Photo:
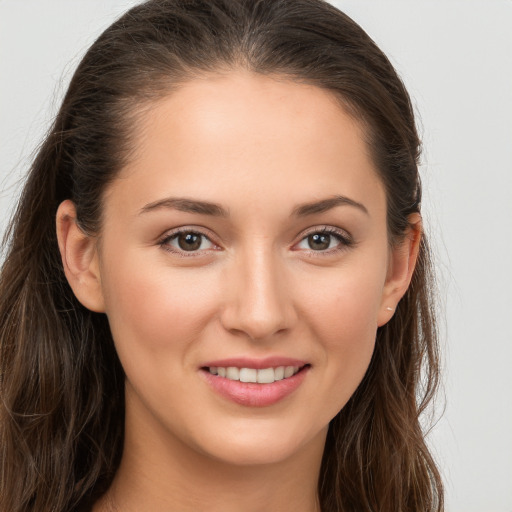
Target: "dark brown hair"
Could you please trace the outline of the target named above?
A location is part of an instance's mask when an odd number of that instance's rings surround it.
[[[128,11],[99,37],[79,64],[54,123],[33,164],[6,238],[6,257],[0,277],[0,510],[8,512],[66,512],[81,503],[92,502],[108,488],[120,462],[124,424],[124,374],[116,354],[106,316],[86,310],[75,298],[64,276],[55,234],[55,213],[60,202],[69,198],[76,204],[79,225],[89,233],[101,232],[102,193],[130,157],[131,129],[142,109],[194,77],[217,71],[241,68],[311,84],[330,91],[364,127],[369,148],[387,193],[388,223],[391,244],[405,235],[409,215],[420,210],[421,189],[417,168],[420,146],[409,96],[388,59],[356,23],[324,0],[151,0]],[[433,397],[438,381],[438,350],[432,295],[433,284],[427,241],[423,235],[417,267],[410,286],[389,323],[378,329],[375,352],[365,377],[350,401],[330,424],[319,484],[322,512],[397,512],[440,511],[444,508],[441,479],[424,440],[418,417]]]

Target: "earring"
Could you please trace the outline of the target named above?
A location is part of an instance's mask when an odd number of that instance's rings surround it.
[[[394,311],[394,308],[390,307],[386,307],[386,310],[390,311]]]

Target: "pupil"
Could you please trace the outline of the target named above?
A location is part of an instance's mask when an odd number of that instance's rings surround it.
[[[196,250],[200,247],[201,243],[201,235],[196,234],[192,233],[187,233],[185,234],[180,234],[178,238],[178,244],[180,248],[186,251],[191,251]]]
[[[326,234],[320,234],[316,233],[318,234],[309,235],[308,240],[309,248],[319,250],[324,250],[328,248],[330,244],[330,235]]]

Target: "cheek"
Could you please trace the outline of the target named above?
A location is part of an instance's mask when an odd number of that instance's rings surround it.
[[[325,389],[324,400],[329,413],[329,420],[342,409],[352,395],[363,378],[369,365],[374,350],[377,327],[377,317],[381,299],[382,289],[379,285],[381,276],[362,271],[359,273],[354,271],[338,277],[336,286],[324,287],[324,292],[311,293],[307,316],[310,328],[314,330],[313,335],[321,347],[321,365],[324,376]]]
[[[214,314],[214,292],[216,284],[208,273],[172,269],[160,263],[151,264],[145,259],[133,257],[118,262],[106,271],[107,279],[104,285],[106,308],[113,336],[119,351],[124,345],[137,350],[154,351],[173,350],[191,343],[208,322],[209,318]]]
[[[318,337],[323,340],[334,348],[343,346],[356,348],[374,336],[377,328],[377,319],[382,295],[381,276],[364,269],[359,272],[355,270],[334,276],[327,276],[322,286],[317,286],[315,290],[309,291],[307,300],[310,322],[318,332]]]
[[[373,352],[377,327],[376,320],[377,304],[375,300],[375,296],[370,293],[366,294],[361,290],[356,294],[349,293],[345,290],[340,290],[336,297],[330,304],[323,304],[323,311],[318,320],[324,322],[318,323],[319,337],[323,341],[328,359],[332,369],[349,380],[353,379],[360,380],[366,370]]]

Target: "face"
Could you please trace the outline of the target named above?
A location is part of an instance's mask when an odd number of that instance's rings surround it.
[[[237,464],[258,464],[284,460],[325,436],[329,421],[342,409],[362,379],[369,364],[378,325],[385,323],[391,259],[386,227],[386,200],[384,190],[370,159],[358,123],[348,116],[330,93],[315,87],[238,71],[190,82],[143,114],[134,137],[135,156],[105,192],[104,220],[98,254],[101,291],[116,347],[126,374],[127,429],[139,429],[198,454]]]

